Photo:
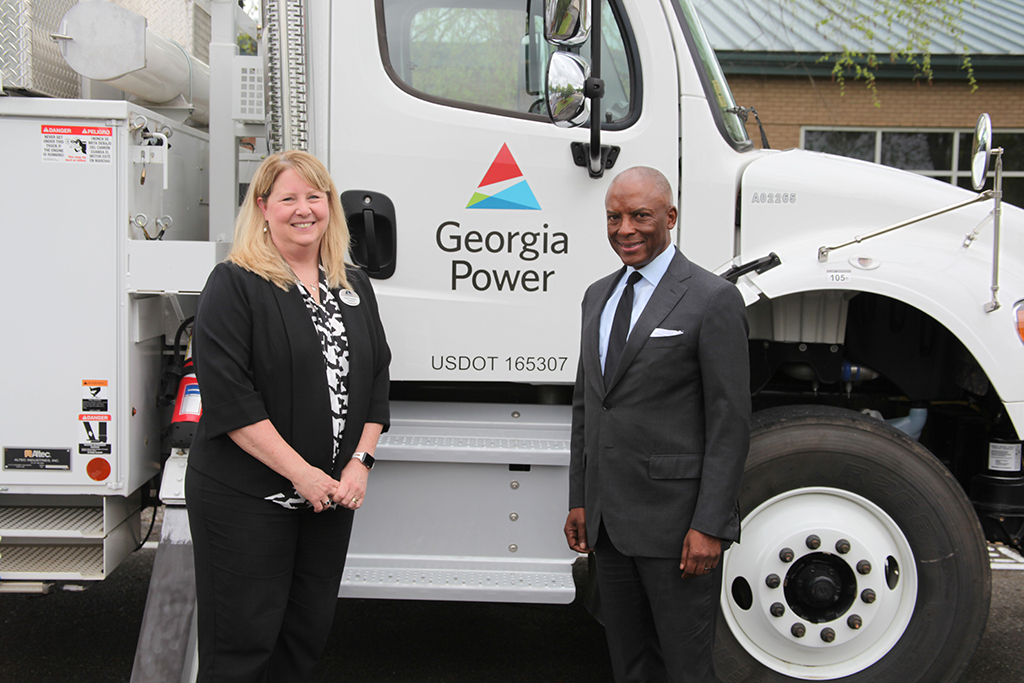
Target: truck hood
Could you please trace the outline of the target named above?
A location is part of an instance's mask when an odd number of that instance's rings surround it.
[[[767,155],[751,163],[743,173],[740,201],[740,251],[745,261],[773,251],[788,250],[798,244],[816,258],[817,247],[839,244],[899,222],[972,198],[977,195],[946,182],[872,163],[805,150],[790,150]],[[906,241],[906,231],[935,245],[959,248],[968,234],[991,213],[993,203],[990,199],[866,242],[875,251]],[[1020,255],[1022,217],[1019,209],[1004,204],[1003,232],[1004,248]],[[859,244],[836,253],[845,260]],[[982,233],[991,239],[990,224]]]

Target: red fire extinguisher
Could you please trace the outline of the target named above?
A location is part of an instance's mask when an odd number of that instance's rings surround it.
[[[170,445],[174,448],[190,448],[202,411],[202,402],[199,388],[194,370],[192,355],[192,342],[190,338],[187,349],[183,369],[184,374],[180,382],[169,432]]]

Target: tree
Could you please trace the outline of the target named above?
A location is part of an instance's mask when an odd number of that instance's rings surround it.
[[[932,37],[940,33],[949,36],[962,56],[961,67],[973,92],[978,87],[971,62],[969,47],[964,40],[962,25],[964,0],[874,0],[870,2],[855,0],[780,0],[794,11],[811,6],[823,17],[816,22],[816,28],[825,37],[844,47],[842,54],[827,54],[821,59],[833,62],[832,74],[842,89],[848,76],[865,81],[866,86],[873,94],[878,107],[875,73],[881,65],[877,50],[864,52],[849,48],[851,37],[861,38],[866,45],[883,45],[891,61],[910,64],[915,69],[915,77],[931,82],[933,76],[932,63]],[[975,0],[967,0],[973,6]]]

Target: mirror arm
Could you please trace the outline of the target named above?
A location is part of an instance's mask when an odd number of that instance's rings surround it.
[[[994,230],[993,241],[993,261],[991,290],[992,300],[984,305],[985,312],[990,313],[1002,307],[998,300],[999,282],[999,271],[1001,216],[1002,186],[1002,155],[1004,150],[1001,148],[991,149],[991,155],[995,157],[995,175],[993,196],[994,200],[993,217],[993,226]]]
[[[585,84],[585,95],[591,99],[591,136],[589,154],[588,172],[591,178],[602,178],[605,168],[606,154],[602,154],[602,149],[600,140],[601,120],[602,116],[601,103],[604,92],[604,83],[601,77],[601,49],[602,29],[601,0],[592,0],[591,17],[591,71],[592,75]]]
[[[852,240],[833,246],[821,246],[818,250],[818,262],[827,262],[831,252],[845,247],[850,246],[887,233],[973,204],[993,198],[995,194],[991,191],[983,191],[975,197],[895,224],[868,234],[855,236]]]

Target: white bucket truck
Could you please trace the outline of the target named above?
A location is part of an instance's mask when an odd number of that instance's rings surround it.
[[[190,549],[181,486],[187,451],[162,441],[167,409],[156,405],[161,375],[208,273],[228,249],[239,192],[239,140],[258,150],[303,146],[326,161],[341,189],[355,241],[353,258],[372,275],[392,349],[393,425],[380,444],[369,498],[356,524],[342,596],[565,603],[575,597],[571,554],[560,531],[566,512],[570,398],[578,354],[579,301],[587,284],[618,266],[602,229],[603,195],[615,170],[639,164],[660,168],[674,184],[680,215],[677,243],[690,258],[736,282],[748,303],[755,426],[742,496],[743,538],[725,557],[718,669],[724,680],[956,680],[982,635],[991,596],[986,537],[1019,546],[1024,516],[1019,434],[1024,426],[1022,214],[999,202],[999,184],[980,195],[894,169],[821,154],[755,149],[690,0],[413,0],[266,2],[261,57],[238,57],[234,1],[15,3],[26,16],[9,18],[23,65],[4,64],[0,117],[3,230],[4,391],[0,393],[0,590],[27,590],[104,579],[139,542],[142,497],[161,470],[166,515],[133,680],[188,680],[194,663],[183,657],[191,628]],[[984,178],[992,130],[981,125],[978,176]],[[243,153],[244,168],[261,154]]]

